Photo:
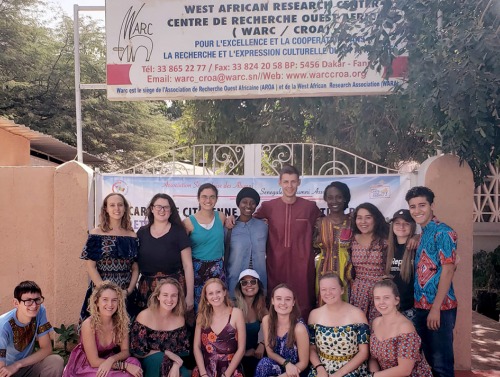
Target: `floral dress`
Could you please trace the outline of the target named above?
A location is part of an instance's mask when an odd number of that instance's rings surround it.
[[[128,289],[132,275],[132,265],[137,260],[139,243],[138,238],[129,236],[115,236],[107,235],[89,234],[88,238],[81,255],[80,259],[95,261],[97,270],[103,280],[108,280],[116,284],[123,289]],[[88,301],[94,288],[94,283],[90,281],[82,307],[80,315],[80,324],[90,315],[88,308]]]
[[[349,294],[348,289],[351,278],[351,271],[352,267],[348,250],[351,244],[352,237],[353,233],[351,227],[350,217],[346,216],[342,224],[335,225],[329,217],[323,217],[318,219],[316,225],[314,243],[315,248],[320,249],[320,253],[317,259],[316,268],[316,275],[317,279],[325,273],[331,271],[336,272],[344,283],[344,289],[343,300],[348,301]],[[321,298],[318,296],[318,306],[322,306]],[[317,280],[316,287],[317,296],[319,291],[319,285]]]
[[[130,351],[132,355],[142,358],[141,363],[143,367],[145,377],[154,375],[158,376],[158,371],[160,371],[160,376],[167,376],[173,364],[172,360],[163,354],[167,350],[180,356],[186,356],[189,352],[190,345],[186,325],[173,330],[168,331],[154,330],[134,320],[131,330],[130,337]],[[146,357],[150,351],[160,351],[161,357],[153,355]]]
[[[238,348],[238,337],[237,330],[231,325],[230,321],[232,313],[230,315],[226,325],[218,335],[209,327],[201,329],[201,348],[205,367],[208,377],[219,377],[224,374]],[[243,377],[242,369],[240,364],[236,369],[232,375],[232,377]],[[193,371],[192,377],[200,377],[200,373],[198,367],[195,367]]]
[[[424,357],[420,349],[421,347],[421,340],[416,332],[412,332],[399,335],[382,341],[377,339],[374,333],[372,333],[370,348],[371,357],[377,360],[381,370],[389,369],[398,365],[398,358],[409,359],[416,360],[410,377],[432,377],[431,369]]]
[[[256,369],[255,373],[255,377],[264,377],[277,376],[285,373],[285,369],[275,361],[268,357],[263,357],[259,362]],[[296,364],[299,360],[298,349],[296,344],[294,344],[293,348],[288,348],[287,345],[288,333],[281,337],[277,336],[275,345],[273,350],[275,353],[288,360],[293,364]],[[307,376],[304,370],[299,376]],[[301,323],[305,326],[305,325],[302,321],[298,321]]]
[[[364,323],[357,323],[348,325],[331,327],[318,324],[309,325],[310,335],[310,343],[315,345],[321,364],[324,364],[326,370],[329,375],[333,374],[351,360],[359,351],[359,345],[365,344],[369,344],[369,326]],[[369,376],[367,362],[365,361],[355,370],[344,376],[350,377]],[[312,369],[309,373],[309,377],[313,377],[317,375],[316,370]]]
[[[385,259],[387,247],[387,241],[378,239],[372,241],[368,248],[360,244],[353,238],[351,249],[351,257],[355,275],[351,289],[350,303],[363,311],[367,317],[370,324],[380,314],[373,304],[373,288],[376,282],[382,278],[385,274]]]

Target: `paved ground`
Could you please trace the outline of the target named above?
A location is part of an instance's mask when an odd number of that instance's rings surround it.
[[[478,313],[473,311],[472,316],[472,370],[493,370],[500,371],[500,323]]]
[[[471,351],[472,357],[472,371],[456,371],[456,377],[485,377],[500,376],[500,323],[473,311],[472,314],[472,347]]]

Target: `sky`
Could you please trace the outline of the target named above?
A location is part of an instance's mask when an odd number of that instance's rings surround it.
[[[80,6],[105,6],[105,0],[47,0],[51,3],[56,5],[60,5],[65,13],[73,19],[74,8],[74,4],[78,4]],[[80,15],[90,16],[89,17],[103,20],[104,24],[104,11],[98,11],[84,12],[80,11]]]

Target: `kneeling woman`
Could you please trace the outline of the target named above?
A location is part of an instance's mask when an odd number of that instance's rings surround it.
[[[369,329],[365,314],[359,309],[343,301],[342,296],[344,292],[344,287],[341,280],[335,272],[329,272],[319,278],[319,292],[324,305],[310,313],[309,322],[311,337],[311,345],[310,357],[312,368],[309,377],[346,376],[351,377],[368,375],[367,362],[369,355]]]
[[[125,307],[124,291],[117,285],[109,281],[105,281],[94,289],[89,301],[90,315],[82,324],[81,331],[81,341],[72,352],[62,377],[123,376],[125,372],[130,376],[142,376],[142,370],[138,360],[129,355],[129,338],[128,334],[129,320]]]
[[[245,352],[246,337],[244,316],[240,309],[232,307],[224,284],[219,278],[212,278],[207,280],[202,290],[194,338],[193,351],[197,366],[193,371],[192,377],[243,377],[240,363]]]
[[[416,332],[412,322],[399,312],[398,307],[400,300],[398,289],[392,280],[386,279],[376,283],[373,291],[375,308],[383,315],[373,320],[370,347],[371,358],[369,366],[373,377],[391,376],[432,377],[432,372],[421,351],[421,340]]]
[[[306,370],[309,360],[309,338],[306,326],[300,319],[300,311],[293,291],[284,284],[280,284],[272,291],[270,311],[263,319],[262,324],[264,332],[264,341],[268,357],[261,359],[257,366],[255,376],[259,377],[278,376],[285,377],[307,376]]]
[[[189,375],[188,371],[183,366],[182,356],[186,356],[189,352],[189,344],[184,315],[186,307],[183,288],[177,279],[167,278],[158,282],[148,302],[148,308],[139,313],[131,329],[131,353],[140,358],[144,371],[144,376],[148,377]]]

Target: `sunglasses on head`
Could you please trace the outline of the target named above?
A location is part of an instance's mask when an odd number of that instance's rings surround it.
[[[241,280],[240,283],[242,287],[246,287],[248,285],[252,285],[252,286],[257,284],[257,279],[253,279],[249,280]]]

